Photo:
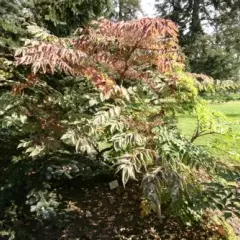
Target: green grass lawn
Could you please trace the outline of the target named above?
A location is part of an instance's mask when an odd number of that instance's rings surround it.
[[[229,119],[230,121],[234,121],[239,122],[239,124],[237,124],[233,125],[233,129],[236,131],[240,132],[240,105],[240,101],[230,101],[232,102],[218,103],[210,104],[210,107],[215,110],[219,111],[226,115]],[[185,115],[179,116],[179,120],[178,125],[184,134],[190,137],[191,137],[194,131],[196,124],[196,119],[193,117]],[[200,145],[210,146],[210,144],[214,139],[218,137],[217,135],[208,135],[201,137],[196,140],[196,143]],[[234,145],[236,146],[232,146],[234,151],[236,151],[240,152],[240,142]],[[228,156],[224,156],[225,158]]]

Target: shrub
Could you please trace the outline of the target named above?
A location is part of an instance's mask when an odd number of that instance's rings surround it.
[[[178,29],[172,21],[156,18],[144,18],[140,20],[116,23],[103,19],[92,22],[89,26],[79,30],[80,35],[69,38],[57,38],[35,27],[31,29],[36,33],[36,40],[28,41],[24,47],[16,51],[16,64],[31,66],[31,71],[23,80],[12,83],[12,92],[7,92],[2,122],[6,129],[10,127],[25,134],[19,143],[18,148],[23,150],[22,158],[16,159],[17,163],[25,166],[24,174],[35,176],[33,183],[42,183],[40,188],[29,187],[26,191],[32,211],[36,211],[39,215],[49,217],[56,206],[55,195],[50,195],[49,202],[45,192],[51,179],[61,175],[70,177],[79,171],[80,158],[72,163],[72,157],[66,162],[61,158],[65,154],[72,156],[85,156],[92,161],[85,163],[88,170],[93,161],[97,167],[92,172],[115,167],[116,172],[121,172],[123,186],[131,179],[135,180],[141,176],[144,195],[149,209],[157,212],[162,219],[161,205],[165,205],[175,214],[190,218],[199,219],[206,206],[200,192],[208,190],[201,182],[209,182],[215,167],[215,161],[206,150],[195,145],[179,133],[176,124],[176,115],[186,111],[199,113],[201,118],[199,129],[209,127],[205,121],[208,116],[213,130],[219,130],[218,114],[210,114],[205,102],[198,95],[199,84],[196,75],[184,72],[184,58],[178,45]],[[55,166],[48,158],[53,156],[60,166]],[[38,202],[44,200],[44,207],[48,212],[38,211],[43,205]],[[86,170],[80,173],[86,175]]]

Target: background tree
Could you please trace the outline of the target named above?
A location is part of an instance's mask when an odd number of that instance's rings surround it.
[[[173,0],[171,1],[156,1],[156,7],[158,12],[163,16],[171,19],[179,25],[182,34],[187,35],[193,36],[197,34],[200,34],[207,30],[205,28],[210,26],[216,30],[223,22],[223,18],[234,18],[239,11],[239,5],[237,0],[230,1],[226,0],[222,1],[216,0]]]
[[[0,3],[1,6],[0,11],[0,57],[6,57],[6,54],[10,54],[12,50],[13,46],[14,47],[20,46],[20,39],[26,36],[27,34],[25,23],[28,16],[28,13],[26,8],[24,8],[24,4],[20,1],[15,0],[11,1],[1,0]]]
[[[52,33],[58,36],[67,36],[72,33],[75,29],[84,25],[90,20],[102,16],[108,16],[113,10],[113,2],[110,0],[94,0],[90,1],[86,0],[81,1],[75,0],[70,1],[66,0],[57,1],[51,0],[34,0],[32,4],[32,9],[30,10],[34,13],[36,23],[40,26],[42,26],[49,30]]]
[[[115,1],[114,2],[116,11],[114,19],[115,18],[119,20],[123,20],[125,21],[135,19],[139,16],[137,15],[142,12],[141,7],[141,1],[139,0],[117,0]]]
[[[239,25],[235,24],[239,21],[239,1],[223,1],[201,0],[184,0],[176,1],[162,1],[156,5],[158,13],[162,16],[169,18],[176,22],[180,28],[180,39],[185,53],[189,59],[189,64],[191,71],[207,74],[215,78],[222,79],[231,78],[238,79],[239,65],[239,50],[236,46],[239,41]],[[225,29],[231,29],[231,36]]]

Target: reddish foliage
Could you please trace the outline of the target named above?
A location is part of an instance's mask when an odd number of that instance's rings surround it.
[[[27,82],[25,83],[17,83],[13,85],[12,90],[13,95],[15,95],[22,94],[24,91],[24,89],[34,86],[37,82],[38,81],[34,73],[30,73],[27,77]]]
[[[34,74],[39,71],[53,73],[56,68],[64,73],[76,76],[85,76],[91,79],[95,86],[105,93],[109,92],[120,79],[120,83],[126,79],[131,80],[143,80],[151,85],[148,79],[149,75],[142,70],[145,68],[153,68],[161,73],[171,72],[173,67],[177,62],[182,61],[179,53],[178,40],[178,30],[176,26],[172,21],[159,18],[142,18],[144,19],[125,22],[119,22],[115,23],[105,19],[98,21],[93,21],[88,27],[83,30],[81,36],[74,40],[68,39],[58,41],[54,43],[35,41],[26,47],[17,51],[16,56],[17,64],[32,65],[32,70]],[[22,88],[16,86],[13,91],[17,93],[22,91]]]

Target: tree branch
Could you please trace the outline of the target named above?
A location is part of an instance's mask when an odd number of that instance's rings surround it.
[[[14,58],[13,54],[0,53],[0,57],[6,58],[6,59],[10,60],[14,60]]]

